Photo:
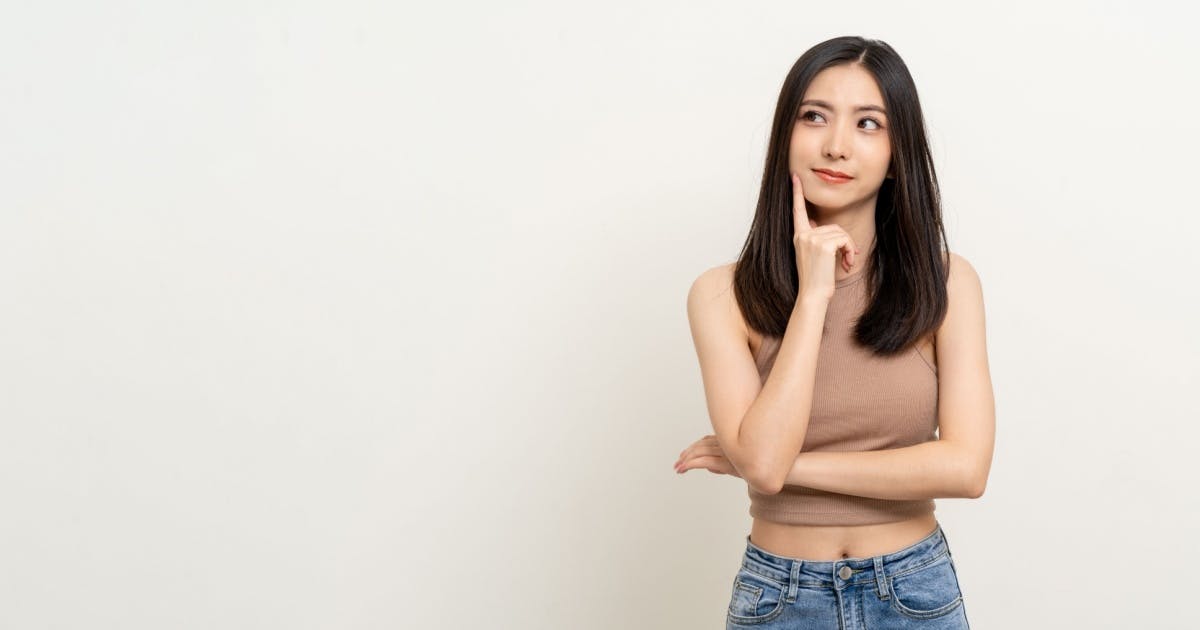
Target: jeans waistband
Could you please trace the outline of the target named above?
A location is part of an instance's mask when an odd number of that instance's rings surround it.
[[[881,585],[887,576],[892,576],[922,567],[951,552],[947,540],[939,522],[934,531],[918,542],[895,552],[866,558],[848,558],[831,561],[815,561],[778,555],[767,551],[753,544],[746,535],[746,549],[742,562],[743,568],[776,581],[792,590],[799,585],[815,586],[841,589],[859,583],[877,583]]]

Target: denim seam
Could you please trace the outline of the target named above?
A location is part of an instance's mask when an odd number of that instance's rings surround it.
[[[933,564],[948,554],[944,551],[920,564],[906,568],[906,569],[900,572],[889,574],[888,578],[901,577],[910,574],[925,568]]]
[[[891,604],[896,611],[909,618],[926,620],[943,617],[951,613],[960,606],[964,605],[960,587],[956,589],[958,593],[955,599],[939,608],[929,611],[922,611],[909,608],[904,605],[896,595],[894,587],[894,578],[909,575],[919,570],[930,566],[944,555],[949,555],[943,552],[932,559],[915,567],[911,567],[903,572],[887,576],[887,584],[890,595]]]
[[[732,607],[727,609],[727,619],[734,622],[749,625],[767,622],[779,616],[786,609],[786,605],[783,595],[781,595],[774,609],[766,614],[758,616],[743,616],[733,613]],[[758,594],[755,599],[755,608],[762,592],[762,587],[758,587],[741,583],[739,579],[735,578],[735,590],[740,585],[745,588],[758,589]]]
[[[735,582],[735,594],[738,589],[744,590],[749,593],[751,597],[750,602],[750,609],[757,609],[758,604],[764,592],[764,588],[756,585],[746,583],[737,578]]]
[[[887,599],[890,595],[886,579],[888,572],[881,557],[874,557],[874,570],[875,584],[877,595],[882,599]]]
[[[787,589],[787,584],[780,581],[777,577],[766,575],[750,567],[752,566],[743,565],[742,569],[777,586],[785,590]]]
[[[921,611],[908,608],[901,603],[898,597],[893,596],[890,599],[891,604],[896,611],[909,618],[926,620],[943,617],[950,614],[959,607],[963,605],[963,598],[960,594],[955,599],[941,607],[930,611]],[[889,591],[891,589],[890,578],[889,579]]]

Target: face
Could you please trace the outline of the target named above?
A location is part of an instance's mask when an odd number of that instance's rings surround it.
[[[856,63],[826,68],[814,78],[803,97],[792,132],[789,148],[789,169],[799,174],[806,199],[819,211],[830,212],[848,209],[868,209],[873,212],[879,189],[888,173],[891,156],[887,117],[881,92],[871,74]],[[845,173],[850,179],[824,180],[817,172],[819,168]],[[879,108],[858,110],[863,106]]]

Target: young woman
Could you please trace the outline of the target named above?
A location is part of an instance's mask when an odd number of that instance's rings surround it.
[[[983,297],[979,277],[967,260],[946,248],[938,186],[915,85],[905,63],[886,42],[840,36],[817,45],[800,57],[786,77],[777,103],[755,217],[738,261],[701,273],[688,292],[687,310],[714,432],[684,449],[675,465],[679,473],[698,467],[746,480],[753,522],[728,608],[727,627],[794,628],[969,628],[949,543],[934,513],[934,498],[979,498],[990,471],[994,439],[994,403],[986,353]]]

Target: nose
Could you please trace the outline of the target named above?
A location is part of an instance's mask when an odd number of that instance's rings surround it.
[[[824,151],[825,157],[831,159],[844,159],[847,155],[847,144],[844,137],[844,133],[839,126],[832,126],[827,136]]]

